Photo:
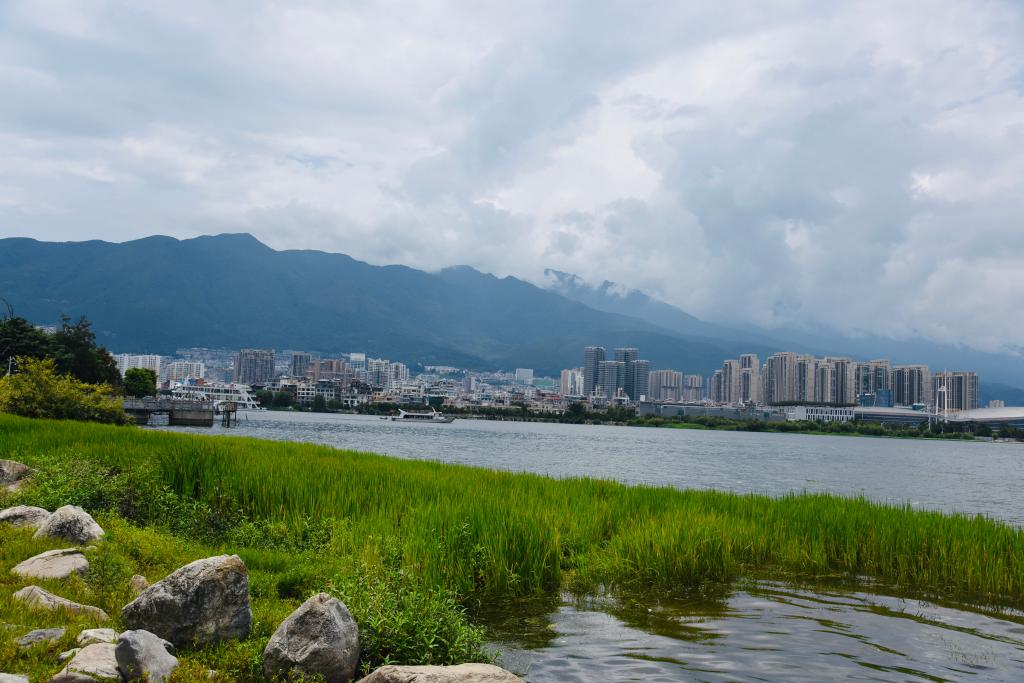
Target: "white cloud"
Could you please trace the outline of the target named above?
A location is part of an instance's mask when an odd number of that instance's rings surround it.
[[[1024,235],[1024,15],[1018,3],[940,1],[922,8],[885,2],[619,5],[584,2],[507,4],[427,3],[71,3],[26,1],[0,5],[0,233],[51,239],[128,239],[158,232],[175,235],[246,229],[277,248],[322,248],[377,262],[432,268],[458,263],[541,281],[545,266],[642,288],[709,319],[777,324],[816,323],[901,337],[919,331],[938,341],[971,343],[989,349],[1022,345],[1024,322],[1017,313]]]

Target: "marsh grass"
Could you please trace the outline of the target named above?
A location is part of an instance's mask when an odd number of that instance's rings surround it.
[[[584,591],[598,587],[665,587],[731,579],[752,572],[813,576],[837,573],[869,576],[946,595],[1019,605],[1024,595],[1024,531],[983,517],[943,514],[825,494],[797,494],[780,497],[635,486],[585,478],[558,480],[542,476],[385,457],[305,444],[271,442],[245,438],[195,436],[71,422],[32,421],[0,416],[0,449],[41,469],[40,480],[24,499],[49,505],[84,498],[141,524],[161,524],[236,543],[286,549],[308,548],[343,560],[348,567],[383,564],[389,559],[429,584],[461,595],[514,595],[555,591],[564,586]]]

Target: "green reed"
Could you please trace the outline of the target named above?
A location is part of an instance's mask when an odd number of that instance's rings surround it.
[[[984,517],[931,512],[826,494],[796,494],[779,497],[626,485],[587,478],[561,479],[422,461],[409,461],[312,445],[229,437],[196,436],[80,423],[36,421],[0,416],[0,455],[43,466],[66,461],[102,466],[142,492],[133,504],[143,507],[165,487],[178,498],[234,506],[246,519],[274,521],[300,533],[313,521],[344,526],[327,552],[375,563],[397,562],[432,585],[450,588],[465,596],[621,588],[674,589],[746,575],[814,577],[842,575],[874,578],[910,590],[999,604],[1024,605],[1024,531]]]

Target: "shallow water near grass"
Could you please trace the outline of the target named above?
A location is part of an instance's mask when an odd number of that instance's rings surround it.
[[[647,596],[628,600],[558,597],[539,602],[522,602],[475,611],[474,619],[486,624],[505,665],[531,681],[809,681],[832,680],[921,681],[1024,681],[1024,616],[898,597],[884,588],[798,587],[776,582],[747,581],[682,598]],[[368,416],[263,412],[242,414],[238,427],[175,430],[317,443],[414,459],[425,459],[563,477],[589,476],[642,484],[780,494],[795,491],[825,491],[927,509],[985,515],[1020,526],[1024,521],[1024,445],[1000,444],[462,420],[446,425],[397,423]]]
[[[478,615],[488,626],[502,664],[534,683],[606,680],[625,681],[811,681],[834,680],[907,681],[1021,681],[1024,676],[1024,618],[1019,612],[985,614],[917,600],[832,588],[802,589],[775,582],[745,582],[741,587],[671,600],[562,599],[554,605],[528,605],[524,608],[505,607]]]

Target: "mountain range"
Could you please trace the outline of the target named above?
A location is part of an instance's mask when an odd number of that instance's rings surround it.
[[[374,266],[341,254],[304,250],[275,251],[248,234],[224,234],[180,240],[160,235],[122,243],[95,241],[53,243],[21,238],[0,239],[0,296],[12,305],[16,313],[40,324],[54,324],[62,314],[88,316],[100,342],[115,352],[173,353],[176,348],[192,346],[215,348],[266,347],[312,351],[327,355],[356,350],[413,364],[441,364],[480,369],[531,367],[544,376],[581,364],[584,345],[637,346],[655,368],[672,368],[706,375],[739,353],[769,354],[782,349],[862,358],[889,357],[895,362],[925,362],[936,368],[977,369],[989,397],[1012,396],[1015,389],[1000,383],[1024,386],[1024,359],[917,340],[903,342],[878,338],[848,338],[822,331],[771,330],[707,323],[669,304],[608,282],[593,286],[568,273],[548,270],[546,288],[512,277],[499,278],[462,265],[431,273],[399,265]]]

